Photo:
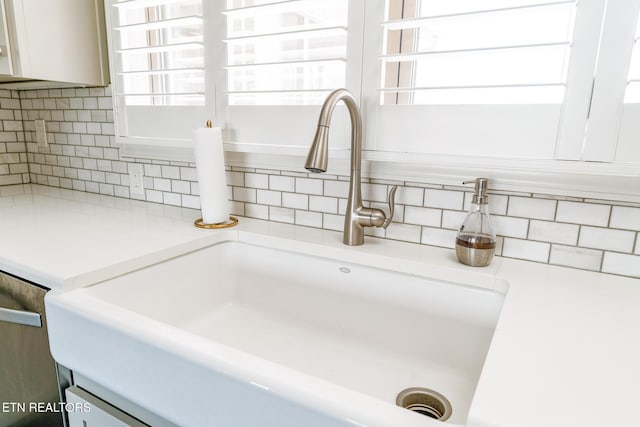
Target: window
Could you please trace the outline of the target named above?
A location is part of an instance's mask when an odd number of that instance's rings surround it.
[[[347,20],[348,2],[342,0],[261,2],[257,5],[245,6],[248,2],[229,0],[225,14],[227,18],[227,85],[229,105],[320,105],[331,90],[345,85],[346,73]]]
[[[263,146],[267,140],[273,146],[298,147],[304,151],[312,139],[318,112],[318,107],[333,89],[346,86],[358,94],[357,87],[352,82],[357,81],[360,70],[358,55],[347,56],[348,38],[357,39],[357,26],[350,25],[349,18],[350,2],[343,0],[227,0],[225,45],[226,51],[226,96],[219,114],[225,123],[225,139],[239,147],[251,144]],[[348,147],[347,116],[339,114],[335,121],[333,148]]]
[[[384,37],[382,58],[381,104],[399,104],[439,105],[446,104],[525,104],[562,103],[576,4],[575,0],[551,3],[547,1],[447,1],[387,0],[387,21],[383,22]]]
[[[586,162],[640,164],[640,30],[638,24],[640,0],[405,0],[111,0],[111,42],[118,139],[132,145],[162,146],[188,145],[191,130],[210,118],[223,127],[227,150],[292,155],[305,154],[313,135],[320,105],[331,90],[346,86],[360,101],[365,123],[365,158],[450,165],[462,160],[499,168],[507,164],[516,175],[520,167],[545,169],[580,164],[580,169],[605,173]],[[350,134],[349,116],[338,108],[332,122],[332,149],[348,149]],[[635,174],[637,169],[606,169],[606,174]]]
[[[186,143],[190,140],[192,129],[204,122],[206,103],[205,83],[206,81],[202,0],[112,0],[110,9],[111,31],[110,36],[113,86],[115,90],[116,120],[118,135],[121,140],[142,144],[148,143],[156,145],[171,144],[175,142]]]
[[[368,115],[376,119],[368,121],[367,146],[371,150],[444,155],[554,159],[557,133],[560,124],[570,70],[577,1],[513,0],[486,0],[481,2],[468,0],[377,0],[371,3],[372,7],[377,3],[376,20],[381,23],[377,37],[373,34],[374,28],[369,26],[371,44],[377,43],[378,58],[366,57],[365,68],[373,67],[376,59],[381,71],[378,81],[365,81],[365,92],[378,93],[377,102],[369,105]],[[367,51],[373,52],[376,46],[371,45]]]

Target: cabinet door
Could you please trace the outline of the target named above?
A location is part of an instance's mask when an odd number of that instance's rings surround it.
[[[148,427],[148,424],[143,423],[96,397],[75,386],[69,388],[65,391],[67,402],[66,408],[68,412],[69,427]]]
[[[28,405],[38,403],[56,405],[59,400],[55,363],[50,353],[44,303],[45,289],[0,272],[0,402],[22,402]],[[5,411],[0,410],[0,426],[63,426],[62,416],[57,412]]]
[[[12,44],[14,74],[18,77],[83,85],[95,85],[102,86],[108,84],[107,57],[103,2],[99,0],[11,0],[6,6]]]

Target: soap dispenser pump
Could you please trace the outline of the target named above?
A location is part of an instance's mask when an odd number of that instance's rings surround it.
[[[496,242],[496,236],[492,226],[488,210],[488,198],[487,194],[488,184],[488,178],[478,178],[472,181],[465,181],[463,184],[475,183],[475,192],[473,196],[469,211],[465,219],[458,232],[456,239],[456,254],[460,262],[467,265],[480,267],[489,265],[493,258],[495,252]]]

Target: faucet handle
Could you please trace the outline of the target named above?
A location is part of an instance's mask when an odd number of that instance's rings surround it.
[[[388,227],[392,220],[394,214],[395,206],[395,197],[398,186],[394,185],[391,189],[389,193],[389,206],[390,210],[389,214],[384,221],[384,222],[382,226],[385,230]]]

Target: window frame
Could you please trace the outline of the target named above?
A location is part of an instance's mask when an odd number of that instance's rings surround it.
[[[213,109],[213,99],[214,92],[205,84],[205,106],[124,106],[122,99],[124,91],[118,77],[122,68],[116,48],[117,44],[115,39],[117,19],[113,16],[118,12],[114,4],[118,2],[114,0],[105,0],[105,16],[109,57],[109,63],[113,101],[115,137],[122,157],[180,161],[187,162],[193,162],[193,151],[191,139],[188,135],[191,130],[206,122],[206,118],[210,116]],[[155,133],[170,136],[164,137],[145,135],[130,136],[121,134],[123,128],[129,129],[129,123],[135,123],[135,127],[128,133],[137,133],[138,128],[145,129],[152,128]],[[212,2],[203,1],[203,47],[207,42],[207,31],[210,26],[206,25],[208,4]],[[208,52],[204,47],[205,75],[205,82],[207,78],[207,69],[215,69]],[[181,124],[177,129],[175,123]]]
[[[224,69],[220,69],[217,75],[216,86],[221,89],[217,91],[216,98],[218,122],[222,124],[226,150],[230,151],[281,154],[301,153],[306,152],[315,132],[320,105],[284,106],[233,106],[227,104],[225,92],[227,85]],[[346,88],[352,92],[358,100],[361,96],[360,75],[362,67],[362,47],[364,32],[364,17],[365,0],[350,0],[348,12],[347,41]],[[343,151],[349,149],[350,125],[347,110],[340,106],[333,117],[331,133],[332,142],[331,151]],[[214,25],[218,30],[217,39],[219,41],[218,52],[226,58],[226,45],[220,41],[226,37],[226,21],[221,6]],[[278,119],[282,117],[286,117],[286,126]]]
[[[364,132],[363,177],[456,186],[464,179],[482,175],[492,179],[494,189],[562,195],[576,197],[640,202],[640,163],[602,161],[589,155],[589,147],[605,146],[608,153],[617,145],[611,141],[604,142],[599,138],[585,139],[582,133],[591,107],[591,90],[607,93],[607,82],[585,78],[571,80],[566,91],[567,105],[574,105],[560,109],[561,123],[557,133],[563,142],[555,146],[552,158],[542,159],[533,154],[528,159],[513,151],[506,156],[476,155],[460,152],[411,153],[401,149],[388,150],[389,144],[380,144],[377,86],[379,82],[378,54],[381,45],[379,35],[372,40],[372,27],[379,33],[379,16],[381,0],[349,0],[349,30],[347,54],[356,65],[347,74],[347,86],[360,101],[365,127]],[[315,126],[320,106],[308,106],[305,122],[278,121],[279,116],[287,117],[285,109],[275,112],[255,128],[260,130],[271,125],[270,131],[254,134],[270,140],[271,144],[236,141],[225,131],[225,155],[228,166],[287,170],[304,172],[303,163]],[[224,68],[217,59],[226,57],[224,38],[226,34],[222,2],[203,2],[205,55],[207,118],[213,117],[215,124],[224,128],[228,124],[229,108],[226,104],[226,77]],[[122,156],[129,157],[193,162],[192,148],[186,139],[180,146],[168,140],[132,141],[126,137],[116,136]],[[349,175],[349,139],[350,125],[346,114],[337,113],[334,127],[328,174]],[[592,25],[604,8],[605,0],[581,0],[579,12],[583,17],[577,23]],[[585,30],[585,53],[578,62],[583,65],[595,62],[594,45],[599,43],[599,35]],[[415,137],[411,129],[394,130],[389,128],[384,138],[402,140]],[[283,124],[293,126],[287,144],[277,139]],[[119,118],[117,102],[114,102],[114,119],[117,130]],[[615,44],[615,31],[604,25],[603,32],[611,32]],[[107,13],[107,25],[111,30],[110,13]],[[419,112],[414,114],[414,120],[420,120]],[[606,123],[607,115],[602,115],[600,120]],[[104,0],[110,8],[111,0]],[[114,98],[118,92],[114,84]],[[113,45],[109,39],[110,52]]]
[[[394,153],[410,152],[427,155],[448,155],[502,158],[520,158],[534,160],[553,160],[562,143],[558,138],[558,130],[570,117],[563,113],[565,103],[571,102],[574,109],[588,107],[588,99],[578,96],[566,97],[566,102],[562,104],[433,105],[380,105],[376,95],[381,79],[380,74],[363,81],[363,92],[370,98],[366,103],[367,116],[366,149]],[[376,65],[382,55],[383,30],[381,26],[368,25],[365,49],[365,68],[383,68]],[[590,55],[595,58],[598,46],[592,43],[576,55],[572,54],[570,68],[578,69],[587,63]],[[371,0],[368,4],[369,8],[367,22],[384,22],[385,0]],[[581,10],[592,8],[597,3],[604,3],[604,0],[583,0]],[[583,39],[580,26],[575,25],[573,33]],[[570,95],[581,95],[576,90]]]

